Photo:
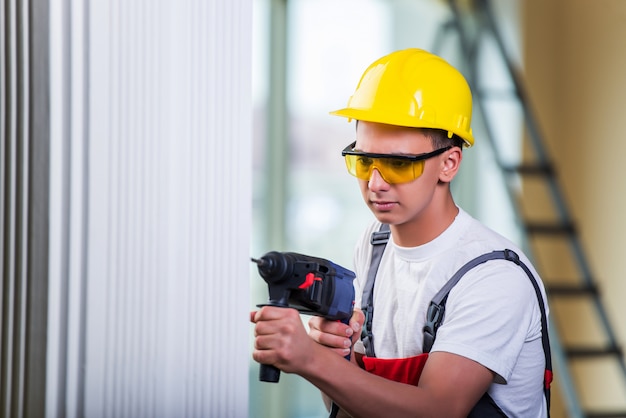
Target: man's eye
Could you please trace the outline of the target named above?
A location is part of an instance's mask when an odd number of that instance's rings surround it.
[[[369,166],[374,163],[373,162],[372,158],[366,157],[359,157],[357,161],[358,164],[362,166]]]
[[[405,169],[411,166],[412,162],[410,161],[403,160],[397,159],[388,159],[387,164],[391,167],[395,169]]]

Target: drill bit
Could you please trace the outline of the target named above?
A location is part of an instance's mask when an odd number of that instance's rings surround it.
[[[262,259],[256,259],[251,257],[251,261],[255,263],[260,267],[264,266],[266,263],[266,261]]]

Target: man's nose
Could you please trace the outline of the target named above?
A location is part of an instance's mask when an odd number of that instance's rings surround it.
[[[389,189],[389,183],[387,183],[377,168],[373,168],[371,172],[370,177],[368,184],[368,188],[372,191],[387,190]]]

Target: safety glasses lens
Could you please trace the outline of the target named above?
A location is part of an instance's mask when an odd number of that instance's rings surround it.
[[[376,168],[387,183],[400,183],[409,182],[416,179],[423,173],[424,161],[413,161],[397,158],[375,158],[359,155],[345,155],[346,166],[350,174],[362,180],[370,180],[373,169]]]

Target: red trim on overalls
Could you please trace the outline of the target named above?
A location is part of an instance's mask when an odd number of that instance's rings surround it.
[[[553,371],[551,370],[546,369],[544,375],[544,385],[545,389],[550,389],[552,381],[553,381]]]
[[[364,356],[363,361],[365,369],[371,373],[397,382],[409,384],[417,386],[425,364],[428,358],[428,353],[424,353],[413,357],[397,359],[380,359],[380,358]]]

